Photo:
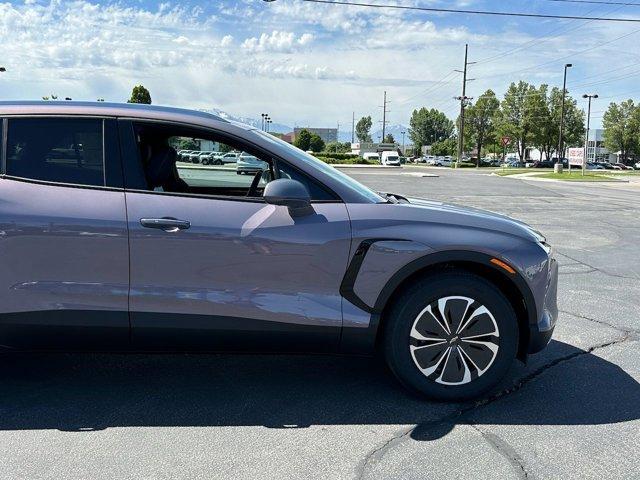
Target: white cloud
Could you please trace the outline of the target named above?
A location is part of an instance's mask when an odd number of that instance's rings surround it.
[[[495,59],[471,66],[469,95],[476,96],[489,87],[501,94],[510,81],[520,78],[557,85],[561,80],[562,66],[568,60],[577,66],[570,72],[569,89],[581,82],[580,75],[593,75],[634,62],[638,35],[606,44],[629,31],[628,26],[592,23],[568,33],[561,26],[546,23],[534,33],[513,21],[497,24],[494,30],[471,24],[465,17],[427,15],[353,7],[310,4],[289,0],[267,3],[256,0],[217,1],[206,13],[200,8],[183,7],[175,1],[144,8],[138,0],[47,0],[0,3],[0,43],[7,72],[0,76],[0,92],[3,98],[39,98],[52,92],[78,99],[126,100],[133,84],[143,83],[150,88],[155,102],[202,108],[214,106],[238,115],[251,116],[257,111],[278,111],[279,121],[333,124],[337,119],[346,124],[352,111],[379,117],[382,91],[386,89],[393,105],[391,122],[406,122],[412,108],[423,105],[440,108],[455,117],[457,105],[452,96],[459,94],[460,80],[456,74],[438,83],[455,68],[461,68],[464,43],[470,43],[470,60]],[[606,97],[615,85],[603,85],[598,92]],[[427,4],[429,0],[402,0],[403,4],[417,3]],[[631,91],[635,86],[631,85],[619,84],[620,91]],[[529,41],[530,47],[504,54]],[[544,34],[554,37],[542,43],[536,37]],[[540,63],[542,67],[526,69]]]
[[[279,31],[275,30],[271,34],[263,33],[259,38],[255,37],[248,38],[243,42],[242,46],[245,50],[255,52],[292,52],[297,47],[305,46],[311,43],[314,38],[312,34],[306,33],[298,37],[292,32]]]

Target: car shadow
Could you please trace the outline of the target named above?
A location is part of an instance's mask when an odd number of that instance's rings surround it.
[[[146,426],[261,426],[269,428],[303,428],[313,425],[419,424],[411,436],[418,440],[430,440],[445,435],[456,423],[534,425],[580,425],[617,423],[640,419],[640,384],[615,364],[564,343],[555,341],[550,346],[555,358],[579,355],[575,360],[558,365],[524,386],[517,394],[510,394],[479,409],[473,409],[473,404],[448,404],[424,401],[407,393],[378,361],[369,358],[328,356],[194,355],[17,354],[0,358],[0,430],[56,429],[64,431],[93,431],[113,427]],[[533,372],[533,367],[515,366],[506,384],[507,388]],[[468,412],[462,416],[455,416],[461,409]]]

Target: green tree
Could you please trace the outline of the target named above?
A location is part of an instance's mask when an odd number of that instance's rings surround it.
[[[500,103],[493,91],[489,89],[478,98],[475,104],[468,108],[465,117],[465,138],[465,145],[468,142],[474,145],[477,150],[478,162],[482,155],[482,149],[485,144],[489,144],[495,142],[496,120],[496,114],[500,108]]]
[[[331,153],[346,153],[351,152],[351,142],[330,142],[325,145],[325,151]]]
[[[315,134],[311,134],[311,136],[309,144],[309,149],[314,152],[320,152],[324,150],[325,148],[325,143],[319,135]]]
[[[355,132],[359,142],[364,143],[368,142],[372,142],[372,138],[370,132],[372,125],[372,120],[370,115],[366,117],[362,117],[357,123],[355,127]]]
[[[528,109],[531,114],[530,119],[532,135],[532,144],[538,148],[549,160],[555,155],[559,157],[566,157],[565,152],[558,154],[557,150],[559,139],[560,120],[562,115],[562,89],[555,87],[548,92],[548,86],[544,84],[537,89],[537,95],[532,96],[528,101]],[[566,148],[572,146],[579,146],[583,144],[584,132],[584,112],[578,108],[576,100],[567,94],[565,98],[565,106],[563,136],[563,143]]]
[[[424,107],[413,111],[410,121],[409,136],[418,152],[422,146],[431,145],[451,138],[454,132],[454,123],[443,113],[435,109],[428,109]]]
[[[391,133],[387,133],[389,134],[386,134],[383,140],[383,143],[391,143],[395,144],[395,140],[392,134]]]
[[[630,155],[640,153],[640,106],[634,104],[633,100],[629,99],[618,104],[611,102],[603,117],[604,139],[605,147],[612,152],[620,152],[621,161],[625,162]]]
[[[511,144],[516,146],[520,161],[524,161],[528,144],[532,141],[533,134],[532,129],[533,125],[531,121],[535,119],[535,111],[532,104],[534,98],[538,93],[534,86],[524,81],[520,81],[517,83],[511,83],[501,103],[500,110],[496,115],[497,131],[500,136],[507,136],[511,138]]]
[[[152,103],[150,92],[142,85],[135,85],[132,91],[131,97],[127,103],[150,104]]]
[[[310,146],[312,135],[308,130],[304,129],[299,132],[296,136],[294,143],[295,146],[304,151],[308,151],[310,148]]]
[[[431,144],[431,155],[444,156],[453,156],[456,154],[458,147],[458,139],[456,135],[451,137],[440,141],[435,142]]]

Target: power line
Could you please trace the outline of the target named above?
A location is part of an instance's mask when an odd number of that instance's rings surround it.
[[[585,4],[610,5],[633,6],[640,6],[639,4],[630,2],[611,1],[597,0],[545,0],[543,1],[562,3]]]
[[[451,9],[447,8],[426,7],[402,5],[376,4],[360,2],[354,2],[339,0],[299,0],[304,2],[333,5],[339,5],[363,7],[418,11],[446,13],[467,14],[494,16],[521,17],[528,18],[562,19],[577,20],[583,20],[621,22],[640,23],[640,18],[602,17],[591,17],[575,15],[564,15],[540,14],[517,12],[506,12],[483,10]]]

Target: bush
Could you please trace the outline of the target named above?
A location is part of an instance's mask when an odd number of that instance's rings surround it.
[[[325,152],[321,152],[317,155],[325,158],[329,158],[339,160],[349,160],[353,159],[357,157],[357,154],[347,153],[337,153]]]
[[[373,165],[379,162],[373,162],[362,158],[358,156],[348,156],[348,158],[342,159],[331,158],[326,156],[322,155],[318,155],[316,158],[328,164],[354,164]]]

